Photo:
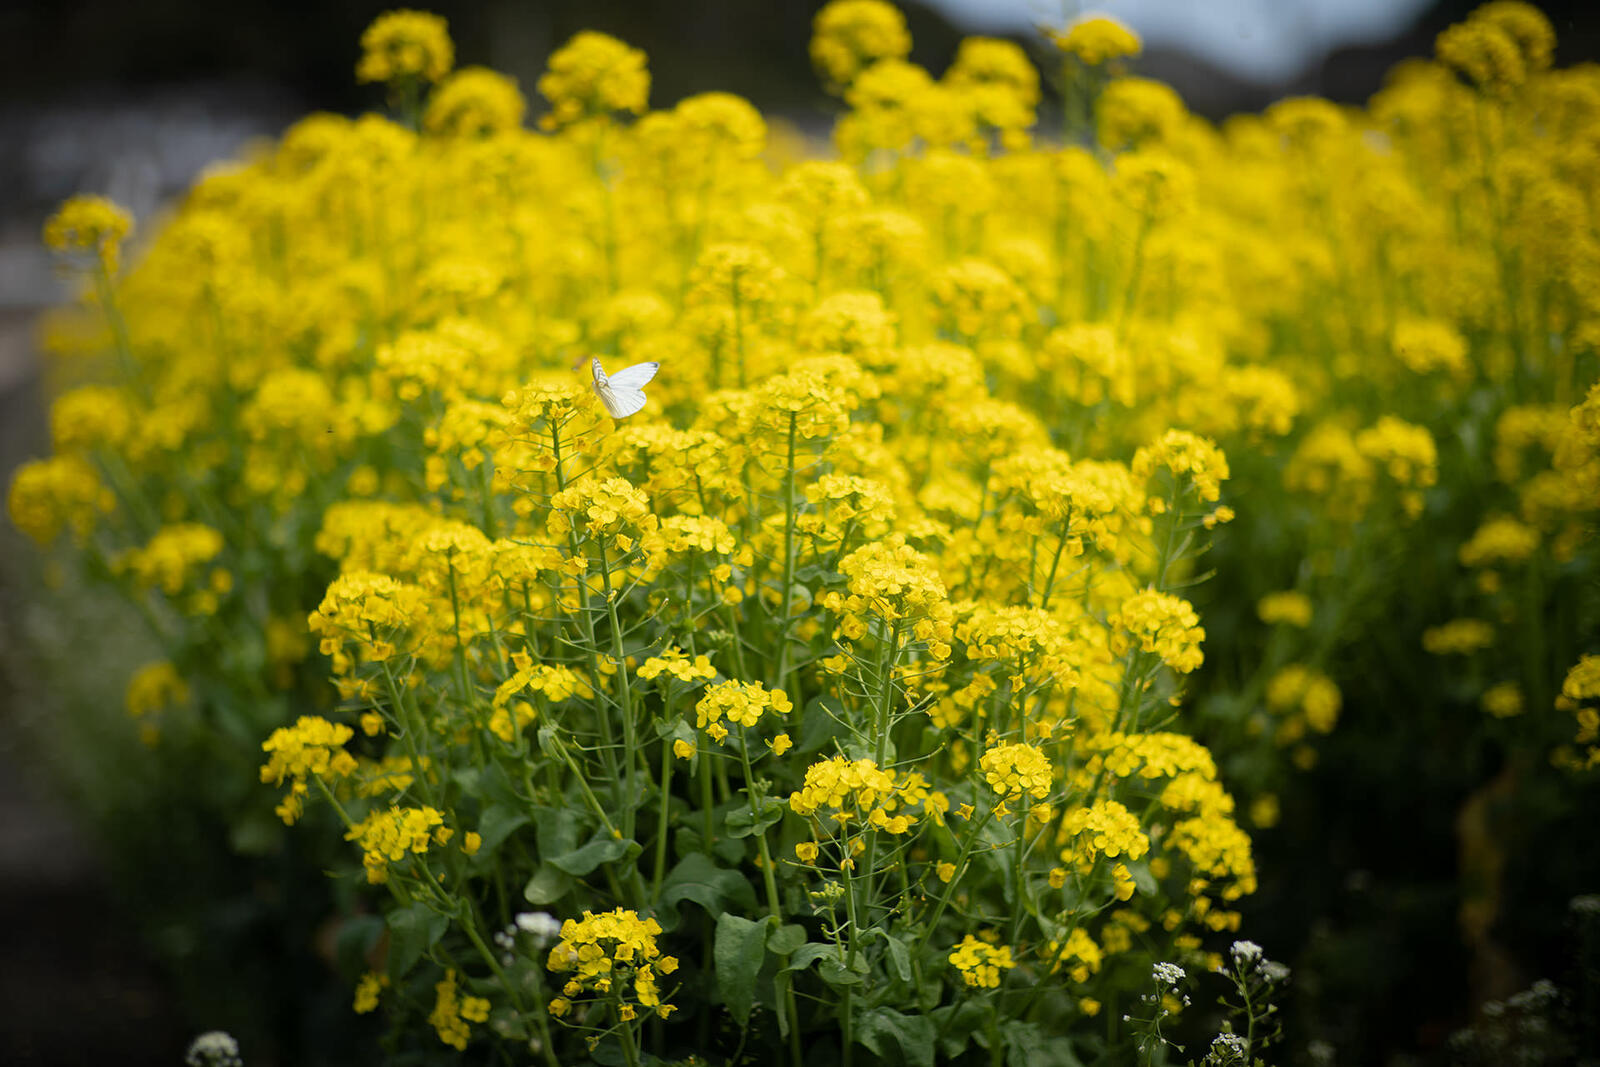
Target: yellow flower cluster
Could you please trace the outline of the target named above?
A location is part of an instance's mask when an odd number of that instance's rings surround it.
[[[139,723],[142,740],[149,744],[158,736],[160,717],[163,712],[187,703],[191,697],[190,689],[173,663],[165,659],[144,665],[131,676],[125,691],[125,706],[129,715]]]
[[[408,78],[418,78],[433,82],[442,80],[454,65],[454,47],[448,33],[446,20],[440,16],[412,10],[396,10],[380,15],[364,32],[361,39],[362,55],[355,71],[360,82],[392,82]]]
[[[140,587],[159,590],[169,597],[175,597],[194,581],[196,570],[217,557],[224,548],[222,534],[212,527],[197,523],[181,523],[160,529],[142,549],[129,550],[118,559],[118,568],[129,574]],[[218,592],[225,592],[230,586],[226,571],[213,571],[210,585]]]
[[[859,73],[881,60],[902,60],[911,50],[911,38],[907,30],[903,14],[891,4],[878,0],[837,0],[824,6],[815,17],[810,49],[813,63],[828,81],[835,86],[848,86]]]
[[[1151,590],[1139,593],[1122,602],[1110,621],[1118,641],[1125,644],[1130,640],[1145,652],[1156,653],[1171,669],[1186,674],[1197,669],[1204,660],[1200,647],[1205,635],[1197,614],[1189,603],[1172,595]]]
[[[1287,745],[1299,741],[1306,728],[1325,735],[1334,729],[1342,706],[1342,697],[1337,685],[1322,672],[1301,664],[1291,664],[1279,670],[1268,682],[1265,698],[1268,709],[1279,716],[1290,716],[1280,723],[1276,738],[1278,744]]]
[[[79,542],[84,541],[93,530],[101,516],[112,511],[116,502],[111,490],[104,485],[94,467],[79,456],[67,454],[25,464],[15,473],[8,492],[8,511],[15,526],[41,546],[49,545],[67,528]]]
[[[1425,651],[1435,655],[1470,655],[1492,646],[1495,641],[1495,630],[1492,624],[1484,620],[1475,618],[1458,618],[1424,631],[1422,641]]]
[[[344,839],[357,842],[363,853],[363,863],[369,883],[384,883],[389,879],[389,865],[403,861],[408,853],[419,855],[426,853],[432,843],[445,844],[454,832],[444,825],[444,815],[433,807],[393,807],[375,810],[348,830]]]
[[[981,988],[996,988],[1000,985],[1001,971],[1015,968],[1017,964],[1012,957],[1010,945],[993,945],[990,940],[982,940],[969,934],[950,953],[949,962],[957,968],[967,986]],[[992,939],[996,936],[993,931],[983,931]]]
[[[619,908],[597,915],[586,910],[581,920],[567,919],[561,926],[559,942],[548,952],[547,967],[556,974],[568,976],[561,995],[549,1003],[549,1014],[560,1019],[571,1013],[574,1002],[588,992],[622,1003],[624,1020],[632,1017],[630,1000],[666,1019],[676,1007],[661,1000],[658,978],[676,972],[678,961],[672,956],[662,956],[656,942],[662,930],[656,919],[641,919],[635,911]]]
[[[706,654],[698,654],[692,659],[680,649],[674,646],[646,659],[636,672],[641,679],[652,680],[664,674],[683,682],[704,681],[716,677],[717,671]]]
[[[430,97],[423,118],[424,129],[431,134],[457,137],[488,136],[520,128],[526,109],[526,102],[514,80],[486,68],[466,67],[451,74]]]
[[[1302,593],[1290,590],[1271,593],[1264,596],[1257,602],[1257,614],[1261,621],[1269,625],[1286,625],[1304,629],[1310,625],[1313,615],[1313,606],[1309,597]]]
[[[107,274],[114,274],[118,267],[121,244],[132,231],[133,223],[127,212],[104,197],[85,195],[70,198],[46,222],[43,233],[44,243],[53,250],[66,253],[89,253]]]
[[[1575,713],[1578,726],[1573,742],[1582,747],[1582,757],[1568,755],[1566,762],[1575,768],[1590,770],[1600,766],[1600,710],[1594,706],[1600,699],[1600,655],[1584,655],[1565,677],[1557,705]]]
[[[430,609],[424,590],[384,575],[358,571],[338,577],[330,586],[321,604],[310,615],[308,622],[311,633],[319,639],[320,652],[333,658],[335,673],[345,673],[353,663],[386,661],[400,650],[396,642],[403,639],[410,629],[425,622]]]
[[[292,825],[303,811],[308,778],[336,780],[351,775],[357,768],[357,760],[342,746],[354,736],[352,728],[315,716],[301,716],[293,727],[278,728],[261,746],[270,758],[259,770],[260,780],[265,784],[282,785],[286,777],[292,779],[290,790],[276,810],[282,821]]]
[[[558,129],[591,118],[607,117],[616,112],[643,113],[647,106],[650,83],[645,54],[606,34],[584,30],[551,56],[548,72],[539,79],[538,90],[550,102],[551,110],[540,122],[546,129]]]
[[[427,1020],[433,1025],[441,1041],[459,1050],[465,1050],[470,1039],[469,1022],[483,1023],[487,1020],[491,1003],[485,998],[459,995],[456,970],[446,970],[444,978],[435,985],[435,1004]],[[371,994],[376,1000],[376,990]]]
[[[1213,503],[1220,499],[1221,483],[1231,475],[1226,458],[1213,442],[1194,434],[1178,430],[1169,430],[1155,442],[1140,449],[1133,460],[1132,469],[1136,477],[1147,479],[1159,468],[1164,468],[1186,488],[1190,487],[1202,502]]]
[[[1142,41],[1135,32],[1117,20],[1107,16],[1085,16],[1066,29],[1050,32],[1051,39],[1062,52],[1074,56],[1086,65],[1098,66],[1111,60],[1139,55],[1142,50]]]
[[[727,736],[727,727],[722,724],[723,718],[745,728],[754,727],[766,711],[776,715],[785,715],[792,710],[792,705],[782,689],[766,690],[760,682],[748,683],[730,680],[709,687],[696,706],[696,726],[719,742]]]
[[[949,642],[953,636],[953,613],[943,584],[931,560],[907,544],[893,537],[884,541],[872,542],[849,554],[837,564],[848,582],[848,594],[829,593],[821,600],[824,607],[840,616],[839,633],[848,641],[858,640],[867,633],[867,617],[895,627],[904,626],[917,640],[927,643],[931,655],[941,659],[949,656]]]
[[[988,749],[980,759],[980,768],[990,785],[1000,797],[1027,794],[1038,800],[1044,800],[1052,788],[1053,771],[1049,760],[1041,750],[1028,744],[1014,743]]]
[[[892,834],[906,834],[915,823],[916,815],[900,809],[908,798],[897,785],[895,771],[882,769],[871,759],[852,760],[839,756],[813,763],[807,768],[803,787],[789,796],[789,805],[796,814],[815,817],[821,812],[843,832],[848,833],[851,824],[876,827]]]
[[[1117,801],[1097,801],[1089,807],[1077,808],[1067,813],[1060,830],[1062,843],[1071,842],[1070,847],[1064,848],[1061,854],[1063,860],[1080,864],[1093,863],[1098,855],[1115,859],[1124,855],[1133,860],[1141,859],[1150,849],[1150,838],[1141,830],[1138,818]]]

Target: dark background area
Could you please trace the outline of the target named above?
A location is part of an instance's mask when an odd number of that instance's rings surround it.
[[[145,221],[202,169],[315,109],[351,113],[382,105],[381,89],[353,80],[360,32],[387,4],[342,1],[250,0],[238,3],[14,0],[0,7],[0,39],[10,44],[0,71],[0,481],[21,461],[46,450],[45,399],[31,341],[37,311],[65,297],[38,242],[39,226],[56,203],[75,192],[108,193]],[[1453,841],[1407,839],[1411,826],[1448,825],[1453,809],[1421,811],[1395,786],[1423,760],[1435,776],[1455,774],[1463,791],[1493,754],[1440,751],[1435,737],[1402,736],[1382,757],[1342,747],[1337,733],[1303,797],[1286,798],[1284,826],[1257,837],[1263,884],[1246,928],[1275,958],[1315,963],[1310,995],[1346,1044],[1395,1063],[1436,1054],[1444,1034],[1467,1021],[1468,965],[1454,936]],[[17,726],[42,679],[0,675],[0,913],[8,922],[0,944],[0,1063],[178,1064],[188,1039],[208,1021],[182,1018],[174,977],[164,973],[50,774]],[[814,0],[598,0],[587,2],[416,3],[448,17],[460,64],[485,64],[517,77],[537,114],[535,82],[549,53],[580,28],[605,30],[648,52],[656,107],[708,89],[735,92],[821,136],[836,103],[822,93],[807,54]],[[1259,85],[1173,48],[1149,49],[1133,69],[1173,84],[1196,112],[1212,118],[1259,109],[1285,94],[1314,93],[1352,104],[1365,101],[1394,62],[1431,53],[1434,35],[1477,5],[1466,0],[1440,0],[1392,42],[1334,50],[1282,85]],[[1561,0],[1540,4],[1556,25],[1562,66],[1600,54],[1600,3]],[[903,2],[916,47],[912,58],[939,73],[953,55],[963,30],[929,7]],[[25,584],[2,580],[27,566],[20,539],[8,531],[0,549],[14,557],[0,572],[0,648],[26,622]],[[1547,829],[1554,856],[1594,832],[1578,812]],[[1538,952],[1560,960],[1561,915],[1536,915]],[[1354,715],[1379,713],[1380,694],[1350,694]],[[1022,41],[1043,61],[1041,40]]]

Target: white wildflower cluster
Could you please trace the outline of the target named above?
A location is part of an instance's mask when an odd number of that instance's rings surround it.
[[[1269,983],[1277,984],[1286,981],[1290,974],[1290,968],[1283,964],[1267,959],[1261,947],[1252,941],[1241,940],[1233,943],[1230,949],[1230,957],[1238,974],[1247,978],[1257,977]]]
[[[1183,968],[1179,965],[1165,962],[1158,962],[1153,966],[1152,975],[1159,988],[1165,989],[1169,987],[1176,988],[1187,976]]]
[[[1233,1067],[1250,1064],[1250,1043],[1245,1037],[1231,1033],[1223,1033],[1216,1036],[1202,1063],[1202,1067]]]
[[[225,1031],[209,1031],[195,1038],[186,1053],[185,1060],[186,1067],[242,1067],[243,1062],[237,1041]]]
[[[516,915],[513,923],[494,934],[495,945],[502,951],[501,960],[504,965],[509,966],[513,963],[519,934],[527,936],[535,953],[542,951],[560,938],[561,920],[546,912],[524,912]]]
[[[554,943],[560,936],[562,925],[559,919],[547,912],[526,912],[516,915],[515,924],[519,930],[531,936],[536,946],[542,949]]]

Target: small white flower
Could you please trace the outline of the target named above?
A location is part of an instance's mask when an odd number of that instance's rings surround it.
[[[1238,1034],[1225,1033],[1216,1036],[1203,1063],[1207,1065],[1223,1065],[1244,1064],[1249,1062],[1250,1047],[1248,1041]]]
[[[1165,987],[1169,986],[1175,987],[1186,978],[1186,973],[1180,965],[1164,962],[1157,962],[1152,969],[1153,977],[1159,986]]]
[[[1263,957],[1263,951],[1259,945],[1247,940],[1233,942],[1230,952],[1235,964],[1241,971],[1248,970],[1257,964]]]
[[[210,1031],[196,1037],[186,1053],[185,1062],[189,1067],[243,1067],[237,1041],[229,1034],[223,1031]]]
[[[529,935],[540,947],[558,940],[562,923],[548,912],[526,912],[517,914],[515,921],[518,928]]]

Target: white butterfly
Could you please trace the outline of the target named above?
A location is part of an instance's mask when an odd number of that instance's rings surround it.
[[[660,365],[658,362],[647,362],[631,365],[608,377],[599,359],[595,358],[592,362],[594,390],[612,418],[620,419],[638,412],[647,402],[642,387],[654,377]]]

